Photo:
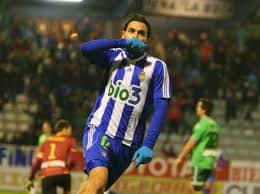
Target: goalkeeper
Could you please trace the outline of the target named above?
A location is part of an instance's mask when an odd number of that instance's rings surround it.
[[[76,150],[76,141],[71,135],[72,128],[70,123],[65,120],[59,120],[56,124],[54,129],[55,135],[49,137],[37,150],[36,156],[33,161],[30,174],[28,181],[26,185],[26,189],[30,191],[33,186],[33,180],[35,175],[39,168],[41,169],[41,174],[42,180],[41,182],[42,194],[57,194],[56,187],[61,187],[65,194],[70,194],[71,188],[71,182],[70,169],[74,166],[75,162],[71,157],[71,153]]]

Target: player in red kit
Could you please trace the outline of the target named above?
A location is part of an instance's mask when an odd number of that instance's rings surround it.
[[[65,194],[70,194],[71,188],[71,182],[70,169],[74,166],[75,162],[71,159],[71,153],[76,150],[76,143],[75,138],[71,137],[72,128],[70,123],[65,120],[59,120],[56,124],[54,129],[55,135],[51,136],[41,145],[37,151],[36,156],[32,164],[31,171],[27,185],[27,189],[30,190],[30,187],[33,186],[33,180],[38,169],[41,168],[41,174],[42,180],[41,184],[42,190],[42,194],[56,194],[57,187],[61,187]]]

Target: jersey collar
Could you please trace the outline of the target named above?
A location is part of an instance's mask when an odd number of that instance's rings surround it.
[[[127,54],[127,62],[133,64],[134,64],[139,61],[145,58],[148,54],[147,52],[144,52],[142,55],[136,58],[130,58]]]

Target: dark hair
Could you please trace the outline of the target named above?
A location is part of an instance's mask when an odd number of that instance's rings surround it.
[[[136,21],[141,22],[145,24],[146,24],[147,28],[147,35],[149,39],[151,35],[151,27],[150,23],[146,20],[145,16],[144,16],[140,14],[134,13],[136,14],[131,14],[126,20],[123,24],[123,30],[125,31],[127,28],[129,23],[133,21]]]
[[[71,125],[69,121],[63,119],[59,119],[61,120],[58,120],[56,124],[55,123],[54,132],[56,133],[64,129],[65,128],[71,127]]]
[[[212,101],[208,100],[210,99],[205,98],[201,98],[200,97],[199,102],[201,102],[201,106],[203,109],[204,111],[205,109],[206,115],[210,116],[209,115],[212,113],[213,109],[213,105]]]

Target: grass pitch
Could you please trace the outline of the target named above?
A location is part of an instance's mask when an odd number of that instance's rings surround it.
[[[14,191],[4,190],[0,190],[0,194],[29,194],[25,191]]]

